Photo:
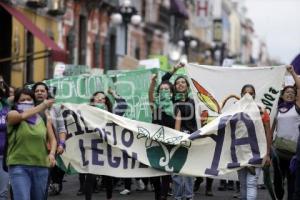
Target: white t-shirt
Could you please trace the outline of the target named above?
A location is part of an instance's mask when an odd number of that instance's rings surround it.
[[[299,134],[300,116],[296,110],[295,104],[293,107],[289,109],[290,110],[285,113],[282,113],[278,112],[277,121],[277,136],[282,138],[287,139],[292,141],[297,142]]]

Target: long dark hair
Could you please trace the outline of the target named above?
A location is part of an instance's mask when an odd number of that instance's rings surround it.
[[[177,94],[178,92],[176,88],[176,84],[177,80],[182,79],[180,78],[184,79],[187,85],[187,91],[185,93],[185,100],[189,99],[188,98],[189,91],[190,87],[190,85],[186,77],[184,76],[179,76],[175,79],[174,84],[174,90],[173,101],[177,101],[175,99],[176,92]]]
[[[40,85],[44,86],[46,91],[47,91],[47,95],[49,92],[49,87],[47,86],[48,85],[43,82],[36,82],[32,87],[32,91],[35,92],[36,88]]]
[[[289,86],[286,86],[282,89],[281,94],[282,97],[284,93],[287,89],[293,89],[295,93],[296,96],[297,94],[297,88],[296,87],[292,85],[287,85]]]
[[[177,92],[176,88],[176,84],[177,80],[182,79],[180,78],[184,79],[187,85],[188,90],[190,87],[190,85],[186,77],[184,76],[179,76],[175,79],[174,84],[175,92]],[[188,92],[188,91],[187,90],[187,92]]]
[[[13,103],[12,108],[12,110],[16,110],[16,105],[17,105],[21,95],[23,94],[25,95],[29,95],[33,100],[35,105],[36,101],[37,100],[35,100],[33,91],[27,88],[19,88],[15,90]]]
[[[295,86],[289,85],[287,86],[285,86],[281,91],[281,92],[278,102],[278,106],[284,103],[285,102],[282,97],[284,93],[287,89],[291,89],[290,88],[294,90],[296,96],[297,94],[297,90]]]
[[[156,91],[158,95],[160,90],[161,85],[168,85],[170,89],[171,94],[175,93],[174,92],[174,87],[172,83],[166,80],[167,81],[162,81],[158,87],[157,86],[157,91]]]
[[[90,100],[90,104],[94,103],[95,99],[95,96],[100,93],[104,95],[105,95],[105,104],[107,107],[109,112],[112,112],[112,104],[110,100],[107,96],[103,91],[98,91],[94,93],[93,94]]]
[[[255,87],[251,84],[246,84],[242,87],[241,92],[241,96],[243,96],[244,91],[245,93],[246,88],[251,88],[253,90],[254,94],[253,93],[254,97],[253,99],[254,99],[256,94]]]

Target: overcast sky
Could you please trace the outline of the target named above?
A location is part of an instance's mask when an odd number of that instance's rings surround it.
[[[284,63],[291,63],[295,56],[300,53],[300,0],[246,0],[245,4],[248,10],[247,15],[249,18],[253,20],[256,33],[260,36],[266,41],[268,48],[269,53],[271,57],[279,60]]]

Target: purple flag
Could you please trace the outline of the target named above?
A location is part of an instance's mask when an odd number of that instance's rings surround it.
[[[300,55],[299,53],[293,61],[292,61],[291,65],[293,65],[295,71],[299,76],[300,74]]]

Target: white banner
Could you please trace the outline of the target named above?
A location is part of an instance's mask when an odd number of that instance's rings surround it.
[[[66,150],[62,157],[64,164],[67,168],[72,166],[77,172],[86,173],[100,174],[119,177],[145,177],[161,175],[167,173],[177,173],[194,176],[213,176],[222,175],[236,170],[243,166],[256,165],[261,165],[262,159],[266,153],[266,141],[263,127],[258,109],[256,104],[249,95],[247,95],[235,104],[213,121],[206,126],[190,135],[165,127],[153,124],[136,121],[121,117],[88,105],[80,104],[65,104],[65,109],[63,112],[63,116],[67,130]]]
[[[187,71],[190,81],[191,88],[193,93],[197,111],[208,117],[208,122],[221,114],[223,112],[233,103],[238,100],[234,97],[240,97],[242,87],[246,84],[252,84],[255,88],[256,91],[255,100],[259,105],[263,107],[269,112],[272,122],[276,114],[276,110],[277,104],[284,81],[284,76],[286,69],[284,66],[268,67],[230,67],[208,66],[193,64],[187,64]],[[199,120],[199,113],[197,122],[200,128]],[[206,115],[202,113],[207,112]],[[228,101],[224,101],[228,98]]]

